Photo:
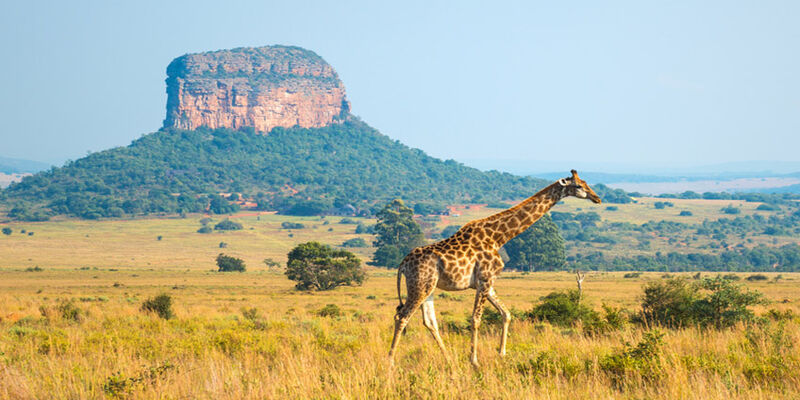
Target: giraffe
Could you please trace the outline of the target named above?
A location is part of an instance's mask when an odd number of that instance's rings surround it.
[[[430,332],[443,353],[448,355],[438,330],[433,301],[433,293],[436,288],[447,291],[456,291],[471,288],[476,290],[471,324],[472,334],[470,360],[473,366],[478,367],[477,354],[478,331],[485,301],[489,301],[503,317],[503,326],[499,354],[505,356],[508,328],[512,316],[497,296],[493,288],[494,281],[505,266],[497,250],[504,244],[528,228],[562,198],[572,196],[589,200],[597,204],[601,203],[600,197],[572,169],[570,177],[560,179],[514,207],[488,217],[469,222],[447,239],[425,246],[415,248],[406,256],[398,267],[397,288],[400,301],[395,317],[395,328],[389,356],[391,365],[402,334],[412,315],[418,308],[422,308],[423,324]],[[407,299],[403,304],[401,294],[401,278],[406,277]]]

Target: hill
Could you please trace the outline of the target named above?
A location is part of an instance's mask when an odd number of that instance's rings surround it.
[[[32,173],[45,170],[51,166],[45,163],[30,160],[0,157],[0,173],[8,174],[27,173]]]
[[[144,136],[130,145],[95,153],[61,167],[27,177],[0,192],[0,201],[13,219],[38,220],[61,214],[90,219],[164,213],[198,212],[208,210],[222,214],[237,209],[234,200],[252,200],[261,209],[272,209],[299,215],[334,213],[343,208],[348,212],[366,214],[379,202],[399,197],[412,202],[478,202],[517,199],[530,195],[545,185],[546,181],[492,171],[482,172],[451,160],[441,161],[391,139],[354,117],[348,117],[345,121],[319,128],[273,128],[268,135],[257,134],[253,129],[238,130],[202,128],[190,131],[167,128]]]

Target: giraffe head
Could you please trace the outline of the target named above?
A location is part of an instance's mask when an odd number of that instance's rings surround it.
[[[597,204],[601,203],[600,197],[591,189],[587,183],[579,178],[576,170],[572,169],[570,177],[560,179],[558,182],[563,188],[563,193],[564,197],[569,196],[573,196],[579,198],[588,199]]]

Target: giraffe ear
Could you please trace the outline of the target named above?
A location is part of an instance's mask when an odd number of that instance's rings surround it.
[[[562,178],[558,180],[558,183],[562,186],[567,186],[567,183],[566,178]]]

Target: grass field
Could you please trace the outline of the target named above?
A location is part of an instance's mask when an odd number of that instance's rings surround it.
[[[474,371],[468,361],[469,330],[466,325],[474,291],[461,292],[436,301],[439,320],[453,362],[446,363],[416,315],[401,344],[397,366],[391,370],[386,359],[396,301],[393,272],[372,269],[365,285],[318,293],[297,292],[280,272],[213,273],[202,271],[133,269],[129,271],[55,270],[32,272],[5,269],[0,272],[0,302],[2,309],[0,344],[0,398],[395,398],[531,398],[543,396],[550,398],[798,398],[800,382],[795,372],[800,365],[800,353],[796,347],[774,349],[762,330],[740,326],[725,331],[667,330],[662,354],[657,360],[660,375],[654,381],[631,372],[620,377],[601,368],[601,359],[621,350],[625,342],[638,343],[645,329],[633,326],[603,336],[585,336],[576,331],[528,321],[512,321],[507,357],[497,356],[498,328],[489,324],[482,326],[479,357],[482,367]],[[512,309],[528,310],[543,295],[558,289],[574,288],[574,278],[568,273],[507,274],[496,283],[498,293]],[[589,274],[583,286],[588,301],[635,308],[643,281],[661,278],[659,274],[646,274],[636,279],[623,279],[621,273]],[[750,284],[776,303],[756,309],[759,314],[770,308],[800,310],[799,274],[785,274],[783,282]],[[139,310],[143,300],[164,291],[173,297],[176,318],[165,320]],[[79,321],[62,318],[54,311],[65,299],[73,299],[83,314]],[[795,344],[800,340],[800,328],[795,320],[786,324],[779,339]],[[317,312],[330,303],[341,308],[340,316],[320,316]],[[777,367],[771,357],[778,357],[787,370]],[[748,344],[747,335],[755,335],[756,348]],[[766,333],[777,337],[774,322]],[[257,309],[245,318],[243,310]]]
[[[369,268],[366,284],[323,292],[297,292],[279,268],[269,268],[261,261],[267,257],[282,262],[294,244],[312,240],[334,245],[359,236],[371,244],[372,235],[354,234],[356,224],[342,224],[340,217],[291,217],[243,212],[230,218],[243,224],[244,230],[199,234],[201,215],[116,221],[64,221],[0,223],[14,232],[0,237],[0,398],[445,398],[675,398],[792,399],[800,397],[800,328],[797,318],[723,330],[665,329],[664,345],[647,369],[610,370],[604,361],[641,341],[648,329],[634,324],[604,335],[586,336],[577,328],[561,328],[534,321],[514,320],[511,327],[507,357],[498,357],[499,329],[488,322],[481,328],[479,360],[482,365],[477,371],[468,362],[469,329],[467,321],[475,291],[456,292],[436,299],[438,319],[452,362],[444,360],[416,314],[400,346],[396,368],[390,369],[386,356],[391,338],[396,297],[394,271]],[[671,218],[690,219],[719,218],[719,208],[730,204],[673,200],[675,207],[656,211],[646,198],[634,205],[621,205],[616,212],[570,200],[556,206],[557,211],[597,211],[605,221],[643,221]],[[528,310],[550,291],[575,288],[574,276],[563,272],[522,274],[507,271],[495,285],[499,296],[514,310]],[[663,278],[661,273],[646,273],[636,279],[624,279],[622,273],[590,273],[584,282],[585,298],[598,310],[603,303],[636,311],[644,282]],[[747,282],[749,288],[761,291],[773,303],[754,308],[758,316],[770,309],[800,313],[800,273],[783,273],[781,281]],[[427,218],[427,230],[432,233],[499,210],[476,206],[456,207],[457,216]],[[143,301],[162,292],[172,296],[176,317],[168,321],[140,310]],[[249,267],[246,273],[217,273],[214,258],[221,252],[243,258]],[[58,307],[71,300],[78,310],[77,318],[67,317]],[[341,315],[323,316],[318,312],[329,304],[337,305]],[[281,222],[304,223],[305,229],[282,229]],[[372,247],[351,249],[366,261]],[[757,205],[744,203],[742,213],[754,213]],[[691,209],[693,217],[676,217],[680,209]]]

